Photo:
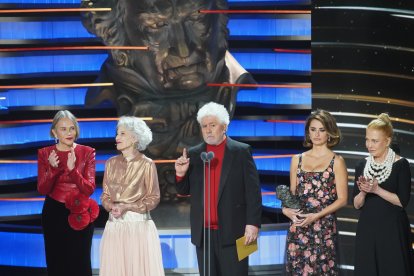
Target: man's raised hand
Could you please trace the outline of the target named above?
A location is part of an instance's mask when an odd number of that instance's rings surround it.
[[[183,155],[176,160],[175,165],[176,175],[180,177],[186,176],[185,175],[189,167],[190,161],[190,160],[187,156],[187,151],[185,147],[183,150]]]

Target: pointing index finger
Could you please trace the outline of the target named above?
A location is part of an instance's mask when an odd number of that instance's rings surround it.
[[[185,147],[183,150],[183,156],[186,160],[187,158],[187,151]]]

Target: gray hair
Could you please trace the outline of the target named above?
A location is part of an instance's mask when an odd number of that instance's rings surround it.
[[[229,125],[230,121],[229,113],[228,113],[227,109],[223,105],[213,102],[209,102],[199,109],[198,113],[197,114],[197,120],[201,125],[201,120],[205,117],[209,116],[213,116],[217,117],[222,124]]]
[[[138,151],[144,151],[151,142],[152,140],[152,134],[151,130],[143,120],[139,118],[131,116],[121,116],[117,124],[117,129],[121,126],[125,127],[126,129],[132,133],[137,140],[138,141],[135,146]]]
[[[58,123],[60,119],[66,118],[70,119],[73,123],[75,128],[76,133],[75,138],[76,139],[78,138],[80,134],[80,130],[79,125],[77,121],[77,119],[70,111],[66,110],[61,110],[56,113],[53,119],[52,124],[50,130],[50,137],[55,138],[56,138],[52,131],[53,130],[55,130],[56,126]]]

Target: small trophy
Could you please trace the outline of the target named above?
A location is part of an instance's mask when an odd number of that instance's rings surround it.
[[[298,196],[294,195],[291,194],[289,187],[288,187],[285,185],[278,185],[276,189],[276,193],[277,197],[281,200],[282,204],[282,207],[285,207],[295,209],[301,209],[301,205]]]

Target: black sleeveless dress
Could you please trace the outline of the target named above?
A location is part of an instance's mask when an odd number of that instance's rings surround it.
[[[414,275],[414,260],[410,237],[411,233],[408,217],[404,208],[409,202],[411,190],[411,180],[410,165],[406,159],[402,158],[393,164],[391,173],[387,180],[380,184],[382,188],[397,195],[403,207],[394,205],[378,196],[371,193],[366,195],[365,201],[364,205],[360,208],[360,215],[357,227],[355,249],[355,276],[362,276],[386,275],[399,276],[410,276]],[[363,158],[356,167],[355,172],[355,179],[362,175],[366,162]],[[359,189],[355,182],[354,189],[354,197],[360,193]]]

